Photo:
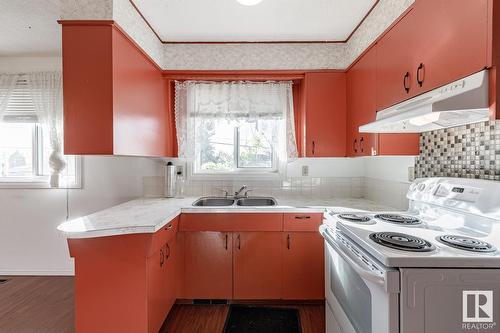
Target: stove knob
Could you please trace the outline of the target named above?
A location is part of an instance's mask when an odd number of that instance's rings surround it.
[[[426,185],[423,183],[422,183],[418,185],[418,189],[419,191],[423,191],[425,189]]]

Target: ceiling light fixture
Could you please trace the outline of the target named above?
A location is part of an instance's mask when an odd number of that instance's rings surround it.
[[[253,6],[258,4],[263,1],[261,0],[236,0],[242,5],[249,6]]]

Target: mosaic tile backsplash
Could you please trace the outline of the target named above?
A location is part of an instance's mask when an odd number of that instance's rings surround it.
[[[489,121],[452,128],[424,133],[420,136],[420,156],[416,159],[415,170],[416,177],[454,177],[483,179],[500,181],[500,121]]]

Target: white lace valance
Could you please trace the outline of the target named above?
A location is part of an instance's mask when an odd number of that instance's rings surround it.
[[[229,121],[244,122],[252,122],[265,119],[275,119],[276,128],[268,132],[271,137],[267,138],[279,152],[281,162],[297,157],[292,88],[292,82],[211,82],[187,81],[185,82],[176,82],[175,91],[175,115],[179,157],[184,158],[193,158],[195,153],[195,131],[197,119],[210,118],[225,119]]]

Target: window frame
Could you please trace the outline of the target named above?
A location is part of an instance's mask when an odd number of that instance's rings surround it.
[[[272,156],[272,167],[268,168],[256,167],[239,167],[240,139],[240,128],[236,125],[233,130],[234,161],[235,168],[229,171],[223,170],[219,171],[215,170],[201,170],[201,162],[197,153],[189,168],[190,170],[189,175],[195,179],[197,176],[202,177],[229,177],[237,175],[253,176],[257,177],[264,176],[270,176],[274,178],[279,175],[279,161],[277,151],[271,146]]]
[[[18,188],[25,189],[51,189],[50,182],[50,175],[43,175],[43,135],[42,133],[43,129],[41,124],[37,123],[33,123],[32,134],[32,160],[33,176],[27,177],[4,177],[0,176],[0,189],[14,189]],[[75,161],[75,180],[69,184],[61,183],[58,189],[78,189],[82,188],[82,161],[81,156],[74,155]]]

